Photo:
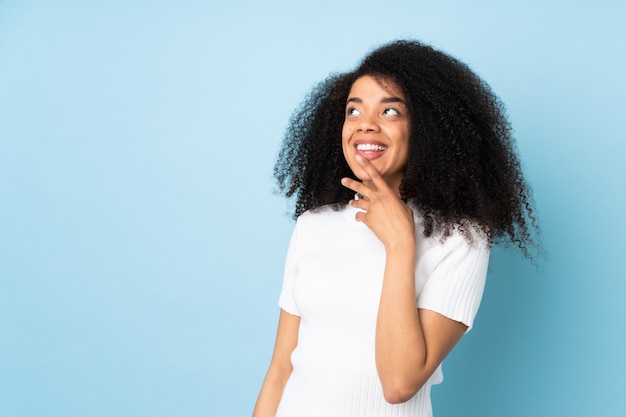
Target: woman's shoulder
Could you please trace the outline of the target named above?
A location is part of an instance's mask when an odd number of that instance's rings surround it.
[[[344,214],[345,214],[346,208],[351,206],[335,204],[329,204],[331,205],[326,205],[307,210],[300,215],[297,219],[297,223],[305,223],[322,221],[326,220],[330,220],[334,218],[338,218]]]
[[[459,246],[490,246],[489,238],[480,225],[470,220],[463,219],[451,225],[439,225],[435,224],[431,226],[431,232],[425,237],[425,221],[423,217],[414,210],[414,219],[416,227],[416,235],[423,237],[425,246],[441,246],[449,248],[453,248]]]

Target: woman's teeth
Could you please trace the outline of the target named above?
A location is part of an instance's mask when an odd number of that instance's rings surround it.
[[[356,147],[357,151],[384,151],[388,148],[386,146],[375,144],[358,144]]]

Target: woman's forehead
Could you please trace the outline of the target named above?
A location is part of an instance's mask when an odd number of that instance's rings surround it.
[[[355,85],[360,81],[364,81],[364,79],[370,79],[374,81],[380,88],[384,90],[392,96],[398,96],[396,97],[406,98],[403,90],[391,77],[377,74],[366,74],[357,78],[353,83],[349,91],[352,92]]]

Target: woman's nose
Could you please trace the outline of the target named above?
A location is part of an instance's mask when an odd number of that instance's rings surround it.
[[[378,125],[376,121],[375,116],[367,115],[366,115],[361,118],[357,130],[364,132],[370,132],[377,131],[379,126]]]

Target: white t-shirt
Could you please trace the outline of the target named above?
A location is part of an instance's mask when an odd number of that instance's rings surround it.
[[[287,255],[283,285],[278,305],[285,311],[301,318],[297,346],[292,354],[293,371],[286,385],[276,417],[431,417],[430,387],[444,380],[441,369],[437,369],[417,394],[404,404],[390,404],[385,401],[375,365],[375,329],[385,263],[385,247],[366,225],[355,220],[357,209],[347,206],[338,212],[326,207],[302,214],[297,221]],[[420,219],[416,217],[417,252],[415,277],[417,307],[431,310],[471,327],[482,297],[489,256],[488,244],[478,237],[471,245],[456,231],[442,243],[438,237],[424,238]]]

